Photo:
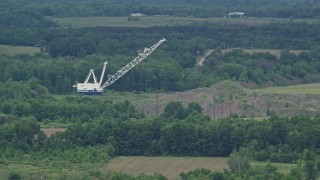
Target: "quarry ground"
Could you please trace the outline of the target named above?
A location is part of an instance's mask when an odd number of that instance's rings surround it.
[[[162,113],[166,105],[171,101],[180,101],[185,105],[191,102],[197,102],[202,106],[204,114],[208,115],[212,118],[223,118],[232,115],[235,117],[267,117],[273,115],[284,117],[288,117],[298,115],[317,115],[320,111],[320,84],[309,84],[294,86],[278,87],[258,89],[249,89],[236,82],[228,81],[223,81],[211,87],[193,89],[184,92],[158,93],[151,94],[141,93],[136,94],[132,93],[122,93],[122,99],[126,97],[139,109],[143,110],[148,115],[158,115]],[[109,99],[115,101],[119,100],[117,95],[108,94]]]

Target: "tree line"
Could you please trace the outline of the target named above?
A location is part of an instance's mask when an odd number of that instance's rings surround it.
[[[238,49],[228,52],[224,52],[218,49],[205,59],[203,66],[196,66],[192,63],[192,68],[183,67],[186,61],[181,61],[170,56],[180,56],[171,52],[166,52],[167,47],[165,45],[158,49],[149,57],[108,88],[109,90],[126,91],[182,91],[195,88],[210,86],[222,80],[231,80],[246,83],[253,83],[260,86],[270,85],[284,86],[282,85],[319,82],[320,65],[318,60],[319,58],[319,49],[317,48],[297,54],[291,53],[287,50],[281,51],[281,56],[277,57],[269,53],[248,53]],[[82,59],[67,57],[52,58],[46,55],[39,54],[34,56],[24,55],[20,55],[12,57],[4,56],[0,57],[0,82],[5,86],[16,86],[17,82],[30,83],[34,86],[42,86],[39,91],[45,89],[51,93],[58,94],[69,94],[76,91],[71,86],[77,83],[84,81],[89,69],[95,69],[95,73],[99,78],[105,61],[109,62],[107,67],[105,76],[114,74],[118,70],[133,59],[135,55],[131,57],[127,56],[112,56],[90,55]],[[189,59],[196,59],[195,55]],[[13,93],[7,91],[9,95]]]
[[[201,48],[210,48],[219,46],[220,48],[235,47],[241,47],[270,48],[275,49],[279,48],[296,49],[309,49],[315,45],[319,45],[317,29],[319,29],[319,24],[310,22],[295,23],[294,21],[287,23],[273,23],[260,26],[256,25],[252,26],[242,25],[216,25],[208,23],[178,27],[131,28],[105,28],[63,29],[48,16],[71,16],[75,17],[88,16],[80,13],[96,10],[100,12],[94,12],[90,16],[110,16],[107,14],[98,14],[101,13],[112,13],[112,10],[103,10],[104,6],[101,1],[86,1],[78,2],[70,1],[57,4],[51,1],[46,3],[30,0],[28,6],[24,6],[24,2],[17,0],[8,2],[7,1],[1,2],[4,6],[0,19],[0,28],[1,32],[0,39],[0,44],[21,45],[34,45],[46,48],[51,56],[70,56],[81,57],[86,55],[95,53],[110,54],[124,54],[129,51],[133,52],[142,46],[149,43],[147,40],[161,38],[163,35],[175,43],[180,43],[171,47],[183,45],[196,36],[198,38],[191,43],[197,43],[187,47],[191,54],[201,52]],[[205,13],[207,8],[210,13],[218,13],[210,8],[219,9],[214,3],[221,4],[222,6],[226,3],[235,7],[236,4],[247,7],[251,3],[256,14],[263,13],[264,8],[275,16],[276,12],[275,7],[281,7],[280,10],[291,10],[295,13],[302,13],[301,9],[305,10],[310,14],[318,11],[320,4],[313,2],[304,3],[287,1],[281,2],[279,6],[275,5],[278,1],[254,3],[250,1],[245,3],[240,3],[232,1],[220,2],[205,1],[193,4],[187,1],[183,1],[179,3],[173,1],[167,4],[176,3],[169,6],[177,13],[181,16],[192,16],[192,11],[200,13]],[[121,7],[133,9],[135,5],[129,5],[126,3],[139,4],[139,1],[126,2],[110,1],[104,2],[106,7],[121,11]],[[143,6],[139,5],[136,12],[141,9],[142,14],[145,8],[152,12],[158,9],[145,5]],[[177,9],[184,10],[179,5],[183,6],[187,3],[190,9],[185,11],[191,14],[186,14],[180,13]],[[290,15],[290,13],[283,13],[293,18],[301,16],[299,15]],[[152,4],[155,2],[143,1],[141,3]],[[261,3],[261,10],[254,7]],[[290,6],[291,2],[294,7],[300,8],[298,11]],[[127,14],[131,10],[125,9],[123,11]],[[74,15],[63,15],[63,13],[70,13]],[[315,11],[308,10],[308,8],[315,8]],[[228,11],[224,9],[223,11],[224,15]],[[155,38],[154,34],[158,34],[160,36]],[[180,50],[186,49],[186,47],[182,46]],[[204,5],[197,9],[197,5]],[[188,57],[188,53],[181,57]],[[200,48],[192,51],[194,47]],[[272,8],[271,12],[268,8]]]
[[[15,12],[19,10],[35,12],[43,16],[70,17],[93,16],[127,16],[131,13],[135,13],[139,12],[148,15],[160,15],[183,16],[206,17],[222,17],[227,13],[231,11],[241,11],[246,12],[246,16],[263,17],[303,18],[315,18],[319,17],[319,9],[320,5],[318,1],[311,0],[305,1],[293,1],[287,0],[277,1],[269,0],[257,1],[243,0],[239,1],[233,0],[224,1],[220,0],[202,0],[197,2],[186,0],[173,1],[169,0],[163,1],[148,1],[144,0],[124,1],[118,1],[110,0],[106,1],[96,0],[85,0],[77,1],[73,0],[65,1],[52,1],[48,0],[44,1],[33,0],[29,0],[27,6],[20,0],[8,1],[1,2],[2,7],[9,7],[7,8],[2,8],[3,12]]]

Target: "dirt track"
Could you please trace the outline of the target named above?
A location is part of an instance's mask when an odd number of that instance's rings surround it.
[[[210,49],[206,51],[204,55],[205,56],[202,56],[197,64],[197,66],[203,66],[203,63],[208,56],[212,54],[211,53],[215,50],[212,49]]]

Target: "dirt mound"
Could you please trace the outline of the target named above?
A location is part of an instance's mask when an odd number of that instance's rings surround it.
[[[223,81],[218,83],[211,87],[205,88],[199,88],[183,92],[165,93],[159,93],[154,95],[148,100],[141,102],[133,102],[140,108],[144,110],[146,114],[153,115],[158,115],[163,112],[164,108],[168,102],[173,101],[181,101],[185,106],[191,102],[196,102],[200,104],[203,108],[205,113],[212,117],[218,117],[216,118],[226,117],[230,115],[230,108],[232,113],[241,113],[239,109],[240,109],[241,104],[236,101],[242,99],[247,96],[251,93],[251,91],[234,82],[230,81]]]
[[[157,93],[152,95],[148,98],[142,100],[134,101],[133,102],[138,108],[144,110],[145,113],[149,115],[157,115],[161,114],[168,103],[172,101],[181,101],[185,106],[191,102],[198,102],[203,108],[203,112],[213,118],[221,118],[233,116],[250,117],[263,117],[275,115],[279,116],[308,115],[317,115],[320,111],[320,94],[292,94],[262,93],[257,93],[252,89],[248,89],[233,81],[222,81],[211,87],[205,88],[199,88],[183,92],[165,93]]]
[[[239,84],[235,82],[228,80],[224,81],[222,81],[216,84],[211,87],[207,88],[210,91],[208,92],[215,92],[226,95],[229,94],[233,96],[240,96],[247,95],[245,94],[250,92],[250,91]]]

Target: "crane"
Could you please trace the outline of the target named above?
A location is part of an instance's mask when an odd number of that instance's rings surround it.
[[[141,54],[140,52],[139,55],[126,65],[115,73],[114,75],[108,75],[108,77],[107,81],[103,84],[102,84],[106,67],[108,63],[106,62],[108,61],[105,62],[103,68],[100,78],[99,82],[98,82],[93,69],[90,69],[90,70],[84,82],[85,83],[78,83],[72,87],[76,87],[78,93],[83,93],[89,95],[95,95],[103,93],[104,88],[108,87],[120,78],[147,57],[164,42],[167,40],[163,38],[155,44],[149,48],[144,48],[144,50]],[[90,83],[89,81],[92,75],[94,81]]]

